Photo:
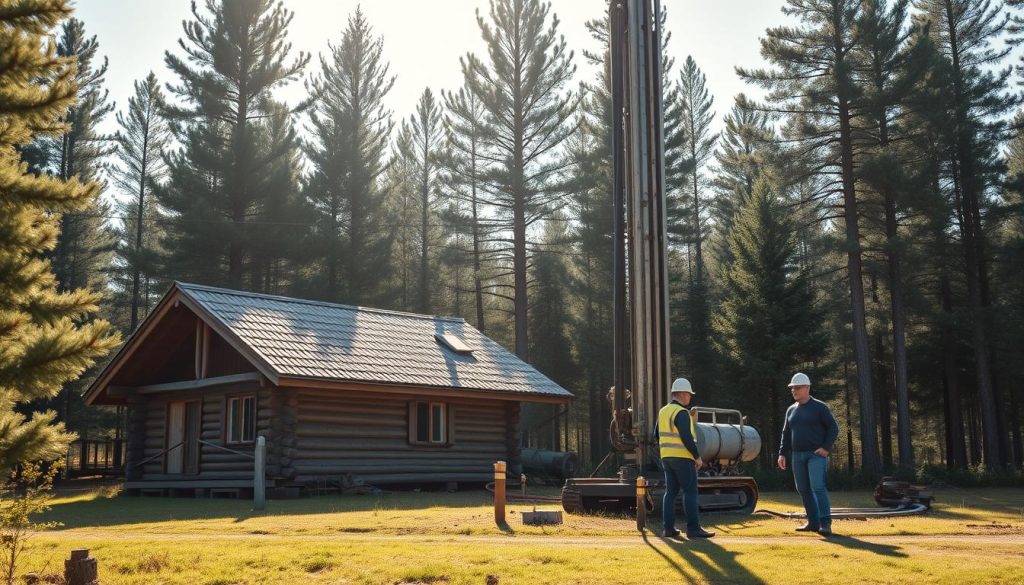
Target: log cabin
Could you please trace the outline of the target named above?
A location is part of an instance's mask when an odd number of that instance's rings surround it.
[[[204,494],[252,488],[256,437],[264,436],[266,444],[266,480],[270,495],[341,478],[360,478],[364,483],[384,485],[483,483],[493,477],[493,462],[505,459],[513,478],[520,472],[520,411],[523,403],[567,404],[571,394],[460,318],[429,316],[261,294],[176,282],[85,392],[86,404],[126,406],[125,488],[129,493]]]

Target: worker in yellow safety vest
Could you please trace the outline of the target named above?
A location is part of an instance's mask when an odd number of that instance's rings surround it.
[[[714,532],[704,530],[699,523],[698,510],[698,492],[697,471],[704,465],[695,440],[696,432],[695,422],[686,408],[695,394],[689,381],[683,377],[674,381],[670,390],[670,402],[659,411],[655,432],[658,439],[660,454],[665,474],[665,490],[662,509],[663,517],[664,536],[668,538],[678,537],[680,533],[675,527],[676,500],[680,491],[684,494],[683,500],[686,519],[686,534],[688,538],[709,538],[714,536]]]

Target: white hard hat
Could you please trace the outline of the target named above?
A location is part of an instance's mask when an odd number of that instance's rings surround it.
[[[800,386],[810,386],[811,382],[809,378],[806,374],[802,373],[796,373],[792,378],[790,384],[789,382],[789,387]]]
[[[696,395],[688,379],[684,378],[677,378],[673,383],[671,387],[670,394],[672,394],[684,392]]]

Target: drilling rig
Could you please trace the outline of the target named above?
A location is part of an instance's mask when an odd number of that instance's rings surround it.
[[[664,155],[660,13],[660,0],[612,0],[609,8],[612,114],[613,183],[612,187],[614,260],[613,383],[610,393],[612,416],[610,431],[612,448],[624,455],[625,463],[614,478],[569,478],[562,490],[562,508],[571,513],[640,506],[639,500],[651,511],[659,505],[664,488],[657,443],[650,434],[660,408],[665,404],[671,381],[670,365],[666,206],[664,183]],[[707,465],[698,477],[700,510],[751,512],[757,503],[758,489],[753,478],[736,475],[737,463],[756,459],[761,447],[760,437],[738,411],[699,407],[691,409],[691,416],[697,416],[697,445]],[[638,498],[637,477],[647,477],[646,492]]]

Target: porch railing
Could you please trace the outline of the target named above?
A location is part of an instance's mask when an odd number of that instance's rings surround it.
[[[65,460],[64,476],[69,477],[78,477],[90,475],[119,475],[123,473],[125,449],[126,445],[123,439],[79,439],[70,444]]]

